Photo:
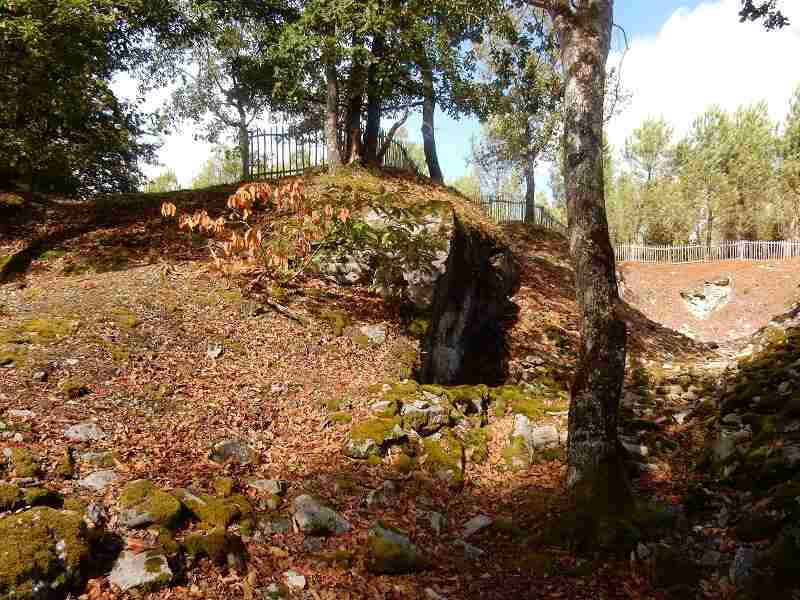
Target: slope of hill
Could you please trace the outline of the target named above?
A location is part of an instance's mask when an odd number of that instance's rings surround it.
[[[7,449],[0,485],[0,528],[17,527],[10,512],[33,505],[56,507],[55,513],[28,513],[75,529],[77,571],[66,572],[53,557],[55,542],[46,537],[26,539],[21,551],[0,545],[0,596],[30,583],[29,556],[42,556],[50,575],[97,599],[138,578],[151,598],[305,597],[312,598],[476,598],[541,597],[600,598],[647,597],[655,587],[698,586],[702,575],[692,570],[685,582],[663,579],[673,570],[667,550],[658,564],[630,564],[627,553],[598,555],[573,545],[562,527],[566,391],[577,347],[578,321],[564,239],[523,225],[495,227],[458,194],[402,175],[354,173],[335,179],[320,176],[306,181],[310,197],[364,199],[389,193],[403,203],[444,201],[513,249],[521,269],[516,314],[507,317],[510,375],[505,386],[436,387],[402,382],[417,370],[424,319],[362,285],[346,286],[312,273],[282,290],[278,311],[255,294],[216,275],[199,238],[173,229],[157,212],[162,199],[220,210],[232,188],[158,196],[136,195],[99,206],[51,199],[5,222],[0,253],[10,254],[36,242],[0,290],[0,447]],[[710,392],[719,364],[706,347],[658,325],[631,308],[632,362],[625,400],[624,438],[639,498],[658,506],[635,517],[639,540],[662,544],[674,524],[686,522],[698,447],[698,421],[685,417]],[[85,515],[95,534],[67,521],[71,510]],[[722,582],[709,576],[708,593],[724,593]],[[690,556],[707,548],[697,542]]]

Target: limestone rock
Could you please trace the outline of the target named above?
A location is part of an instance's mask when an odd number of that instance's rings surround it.
[[[359,328],[360,333],[366,337],[370,344],[378,346],[383,344],[386,340],[387,334],[387,330],[385,324],[375,324],[371,325],[364,325]]]
[[[119,500],[121,509],[119,520],[121,526],[131,528],[150,526],[154,524],[169,527],[178,520],[181,510],[181,503],[173,496],[158,488],[148,480],[137,480],[126,485],[123,489]]]
[[[307,535],[318,536],[338,535],[345,533],[351,529],[351,524],[339,514],[316,499],[308,495],[300,495],[293,501],[293,522],[296,529]]]
[[[64,435],[69,441],[78,442],[83,442],[96,441],[105,438],[106,434],[102,431],[98,425],[94,423],[88,422],[74,425],[65,430]]]
[[[427,562],[418,549],[404,532],[387,528],[379,522],[368,531],[368,545],[369,549],[368,568],[372,573],[394,575],[413,573],[426,567]]]
[[[289,481],[270,479],[252,479],[247,482],[248,486],[260,492],[279,496],[283,496],[289,488]]]
[[[125,551],[119,557],[115,563],[109,578],[110,583],[123,591],[135,589],[142,591],[153,591],[168,584],[172,579],[173,575],[166,558],[162,553],[155,551],[142,552],[137,554],[130,551]]]
[[[439,404],[418,400],[407,403],[402,407],[401,414],[403,417],[403,422],[406,427],[412,429],[421,435],[426,436],[434,433],[446,425],[449,419],[448,411],[445,407]]]
[[[231,500],[216,498],[193,490],[178,488],[173,493],[182,505],[199,520],[209,524],[225,528],[241,514],[241,508]]]
[[[481,514],[474,517],[465,523],[462,534],[462,538],[466,539],[478,532],[490,526],[493,522],[492,518],[485,514]]]
[[[300,590],[305,589],[306,585],[306,579],[303,575],[292,570],[284,572],[284,578],[287,587],[291,590]]]
[[[100,470],[92,473],[86,477],[78,481],[78,484],[83,487],[91,489],[95,491],[101,491],[118,480],[118,476],[114,470]]]

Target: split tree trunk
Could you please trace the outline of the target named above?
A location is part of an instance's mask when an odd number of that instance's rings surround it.
[[[626,326],[617,311],[619,302],[613,249],[610,242],[604,198],[603,155],[603,115],[605,67],[609,49],[614,0],[575,0],[553,12],[554,24],[558,34],[565,81],[564,151],[570,251],[576,275],[576,294],[581,313],[581,344],[575,376],[572,384],[569,423],[567,487],[576,501],[589,503],[594,511],[614,513],[630,506],[631,494],[624,464],[624,451],[619,444],[617,432],[619,401],[623,385],[626,351]]]
[[[442,184],[444,181],[437,154],[434,130],[435,100],[435,94],[432,69],[426,57],[422,56],[421,67],[423,86],[423,97],[422,126],[423,146],[430,179],[435,182]]]

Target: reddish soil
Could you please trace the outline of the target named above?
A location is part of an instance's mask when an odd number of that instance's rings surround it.
[[[788,310],[800,297],[800,259],[757,262],[729,261],[678,265],[624,262],[620,267],[626,286],[625,300],[649,318],[671,329],[691,334],[696,340],[723,342],[748,336],[768,323],[772,317]],[[723,277],[731,277],[733,287],[730,302],[704,319],[699,319],[689,312],[679,293],[702,286],[704,282]]]

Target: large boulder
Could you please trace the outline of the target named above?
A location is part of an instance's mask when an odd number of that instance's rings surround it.
[[[337,512],[326,506],[320,500],[308,495],[300,495],[293,501],[293,521],[295,528],[306,535],[321,536],[338,535],[348,532],[351,528],[351,524]]]
[[[500,383],[506,378],[508,371],[508,352],[504,324],[515,310],[510,298],[519,288],[519,269],[511,250],[495,237],[477,227],[468,225],[456,215],[449,253],[444,274],[437,281],[430,326],[423,344],[423,360],[421,376],[423,382],[449,385],[464,383]]]
[[[119,502],[121,510],[119,518],[120,524],[124,527],[145,527],[155,524],[167,527],[175,525],[179,518],[182,507],[180,502],[173,496],[166,492],[161,490],[148,480],[137,480],[126,485],[121,494]]]
[[[45,507],[40,507],[0,519],[0,597],[16,600],[35,600],[49,596],[64,597],[72,586],[80,582],[90,559],[90,546],[89,531],[81,514],[69,511],[61,511]]]

